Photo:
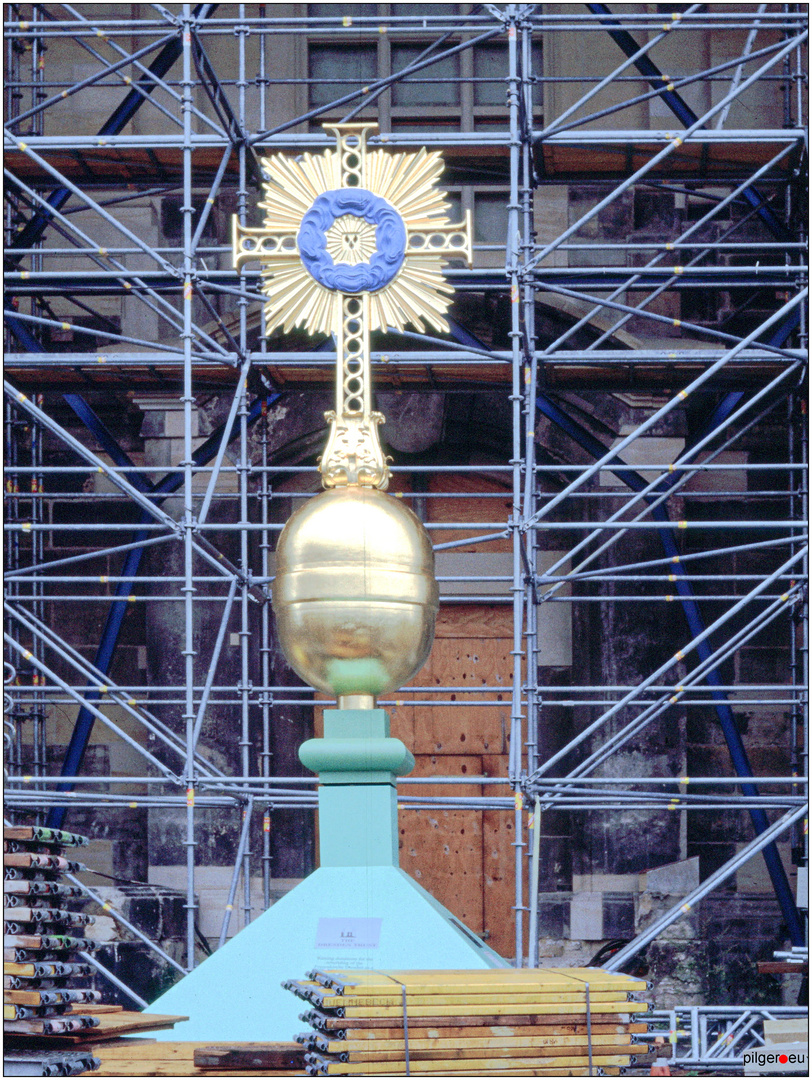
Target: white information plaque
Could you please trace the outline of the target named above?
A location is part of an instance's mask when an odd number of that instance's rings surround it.
[[[373,949],[378,947],[382,922],[382,918],[346,917],[342,918],[330,917],[323,917],[318,920],[315,948]]]

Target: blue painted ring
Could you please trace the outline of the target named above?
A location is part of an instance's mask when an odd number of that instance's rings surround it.
[[[362,188],[334,189],[319,195],[302,219],[297,238],[300,255],[304,266],[314,279],[328,289],[348,293],[367,291],[374,292],[386,287],[398,273],[405,255],[407,238],[403,219],[387,201]],[[376,251],[369,261],[352,266],[346,263],[334,263],[326,247],[326,234],[336,220],[344,215],[352,215],[376,226]]]

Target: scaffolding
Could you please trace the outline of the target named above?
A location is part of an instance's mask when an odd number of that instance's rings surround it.
[[[464,593],[455,574],[439,574],[444,604],[490,603],[496,590],[513,609],[509,776],[478,779],[486,795],[454,797],[459,775],[400,780],[400,806],[499,809],[515,819],[515,963],[538,965],[540,815],[551,809],[606,815],[619,810],[750,813],[756,839],[610,961],[621,965],[755,852],[763,852],[793,946],[804,944],[804,929],[774,841],[793,831],[797,848],[806,799],[806,281],[803,170],[806,6],[767,3],[741,11],[718,5],[640,5],[619,15],[603,5],[480,5],[412,14],[412,5],[356,5],[351,16],[323,5],[200,5],[142,5],[142,19],[85,5],[17,4],[6,6],[6,637],[7,806],[13,814],[58,822],[69,808],[185,807],[187,864],[187,969],[195,965],[195,849],[200,809],[224,808],[242,822],[221,944],[242,876],[244,921],[251,919],[249,831],[253,820],[284,808],[315,808],[315,779],[274,775],[271,731],[280,708],[320,704],[309,688],[281,684],[272,677],[270,596],[280,501],[306,497],[314,467],[277,459],[270,440],[272,409],[286,394],[322,392],[336,360],[329,346],[263,337],[258,273],[235,274],[226,240],[213,226],[217,202],[228,198],[244,223],[250,221],[263,154],[324,149],[323,120],[376,117],[382,125],[370,146],[442,148],[458,184],[498,184],[506,210],[505,243],[475,242],[476,268],[447,270],[459,297],[493,296],[507,305],[506,347],[488,343],[456,324],[450,338],[405,333],[372,348],[375,383],[452,392],[459,387],[504,391],[510,412],[510,452],[485,464],[395,465],[393,472],[497,476],[509,491],[511,513],[502,517],[496,495],[449,490],[432,498],[477,498],[475,518],[426,522],[438,552],[509,538],[511,572],[481,577]],[[631,686],[608,680],[562,685],[539,679],[540,617],[558,603],[575,612],[606,604],[682,609],[680,647]],[[737,776],[636,775],[617,754],[650,725],[699,706],[714,709]],[[135,463],[81,393],[107,385],[175,396],[180,457],[163,469]],[[115,681],[110,672],[126,610],[145,604],[183,607],[178,680],[162,685]],[[315,37],[322,42],[401,40],[401,60],[369,78],[278,74],[278,49]],[[790,772],[755,779],[731,707],[787,710]],[[456,131],[443,109],[424,125],[398,120],[396,87],[446,82],[452,57],[472,129]],[[619,240],[596,231],[628,193],[665,196],[687,212],[655,233]],[[82,775],[82,753],[97,720],[144,763],[138,775]],[[177,196],[177,243],[156,248],[127,223],[126,209],[136,198]],[[228,776],[200,738],[208,708],[230,705],[240,718],[241,769]],[[567,395],[630,395],[636,421],[613,440],[561,401]],[[790,677],[741,680],[733,674],[740,649],[767,633],[788,652]],[[499,686],[414,686],[398,693],[422,709],[497,705]],[[611,38],[617,55],[605,72],[562,75],[546,57],[576,40],[585,46]],[[566,184],[590,185],[590,198],[540,239],[538,208],[548,192]],[[106,624],[92,661],[71,642],[72,611],[89,602],[106,604]],[[54,709],[79,708],[60,776],[48,775],[48,743]],[[196,447],[197,400],[216,391],[229,401],[224,420]],[[543,728],[550,709],[573,710],[588,720],[553,750]],[[112,103],[99,131],[74,130],[70,111],[88,95]],[[679,36],[696,65],[678,78],[654,62]],[[237,685],[217,683],[218,663],[236,624],[240,675]],[[696,401],[691,430],[666,458],[656,439]],[[568,459],[539,448],[543,424],[561,432],[577,450]],[[737,45],[717,62],[689,44],[718,33]],[[50,74],[48,55],[67,57],[88,74],[71,82]],[[499,44],[502,67],[478,71],[470,59],[485,43]],[[469,106],[475,81],[507,95],[497,108]],[[213,604],[219,618],[213,640],[196,639],[198,611]],[[111,296],[138,313],[124,327],[103,313]],[[774,453],[756,461],[741,450],[767,431]],[[634,558],[641,535],[662,543],[661,557]],[[143,555],[165,552],[167,572],[145,576]],[[269,905],[271,862],[266,829],[260,863]],[[411,783],[434,783],[441,794],[409,796]],[[86,477],[81,491],[65,490],[66,475]],[[278,95],[299,105],[280,116]],[[702,317],[729,304],[727,320]]]

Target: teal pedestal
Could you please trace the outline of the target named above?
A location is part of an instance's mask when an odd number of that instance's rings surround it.
[[[383,709],[325,710],[324,717],[324,738],[309,740],[300,747],[299,756],[304,765],[319,775],[319,828],[320,866],[398,866],[397,803],[396,778],[413,770],[414,757],[401,741],[389,736],[389,716]]]
[[[150,1037],[166,1040],[287,1041],[306,1026],[298,1017],[304,1004],[280,987],[283,980],[303,977],[311,968],[342,969],[476,969],[510,966],[399,867],[395,777],[411,770],[415,761],[401,741],[389,737],[389,719],[384,710],[333,710],[325,712],[325,738],[307,741],[299,751],[304,765],[319,772],[320,867],[154,1003],[147,1012],[190,1016],[171,1031],[150,1033]]]

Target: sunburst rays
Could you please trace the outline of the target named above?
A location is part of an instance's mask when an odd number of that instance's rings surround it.
[[[389,202],[403,219],[407,233],[407,252],[399,271],[386,287],[369,295],[370,330],[390,328],[401,330],[409,323],[418,329],[449,330],[443,315],[449,309],[452,290],[442,278],[441,267],[449,252],[432,252],[429,239],[432,230],[449,225],[447,200],[436,186],[443,168],[441,154],[423,149],[413,153],[392,154],[382,150],[365,152],[364,188]],[[341,166],[337,151],[329,149],[319,156],[306,153],[296,160],[280,155],[261,159],[265,178],[263,199],[258,205],[265,211],[265,227],[273,233],[297,233],[303,217],[319,195],[341,187]],[[268,331],[281,325],[286,332],[298,325],[313,333],[330,333],[334,326],[336,294],[318,283],[304,267],[297,251],[288,258],[277,257],[262,271],[262,290],[268,299],[265,308]],[[335,263],[345,262],[352,266],[368,260],[375,249],[375,226],[356,218],[357,243],[347,246],[354,225],[340,217],[328,231],[328,249]]]

